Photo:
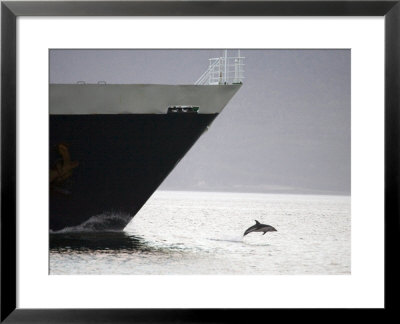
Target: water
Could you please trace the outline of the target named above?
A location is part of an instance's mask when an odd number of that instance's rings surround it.
[[[192,274],[350,274],[351,268],[350,262],[351,258],[350,197],[342,196],[279,195],[260,194],[157,191],[129,224],[123,232],[84,232],[71,229],[67,232],[50,234],[50,274]],[[244,231],[255,223],[255,219],[275,227],[278,232],[263,233],[252,233],[243,237]]]

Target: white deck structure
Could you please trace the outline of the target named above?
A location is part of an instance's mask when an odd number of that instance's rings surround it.
[[[178,85],[130,84],[51,84],[49,94],[50,99],[49,103],[50,109],[50,114],[166,114],[169,106],[195,106],[199,107],[199,113],[204,114],[219,113],[239,89],[242,84],[226,85]]]
[[[165,114],[170,106],[194,106],[199,107],[199,114],[207,114],[220,113],[225,106],[241,86],[244,75],[243,63],[244,57],[240,57],[240,50],[237,57],[229,57],[226,49],[222,57],[210,59],[208,68],[194,85],[172,85],[150,84],[108,84],[104,81],[100,81],[96,84],[87,84],[83,81],[79,81],[75,84],[50,84],[49,97],[50,114],[125,114]]]
[[[197,85],[201,85],[242,84],[244,77],[244,61],[245,57],[240,56],[240,49],[237,53],[237,56],[231,57],[228,56],[228,50],[225,50],[223,56],[217,58],[213,58],[209,59],[209,67],[195,83]]]

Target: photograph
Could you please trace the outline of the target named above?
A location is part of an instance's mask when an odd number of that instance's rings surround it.
[[[372,310],[380,317],[397,310],[393,295],[398,279],[393,262],[399,242],[399,172],[400,0],[390,1],[232,1],[85,1],[9,1],[1,3],[1,132],[2,186],[1,235],[1,293],[0,322],[105,323],[200,323],[237,323],[243,317],[256,320],[270,314],[310,313]]]
[[[192,49],[65,49],[51,48],[49,55],[49,275],[351,275],[351,49],[238,49],[234,48]]]

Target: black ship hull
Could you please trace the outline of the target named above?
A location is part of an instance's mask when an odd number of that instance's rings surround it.
[[[88,229],[101,230],[122,230],[135,215],[180,160],[207,128],[218,114],[199,114],[128,114],[50,115],[50,230],[57,231],[66,228],[81,226],[82,230]],[[60,145],[66,148],[71,161],[67,161],[60,151]],[[62,166],[68,163],[73,166],[66,173]]]

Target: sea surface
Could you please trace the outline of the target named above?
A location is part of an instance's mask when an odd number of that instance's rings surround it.
[[[50,233],[50,253],[49,264],[50,274],[133,274],[176,275],[207,274],[268,275],[351,274],[351,221],[349,196],[285,195],[271,194],[156,191],[145,205],[122,232],[99,232],[86,228],[84,232],[81,227],[73,228],[57,233]],[[255,220],[274,226],[278,232],[260,233],[252,233],[243,237],[244,230],[255,224]],[[98,222],[106,221],[100,216],[91,221]]]

